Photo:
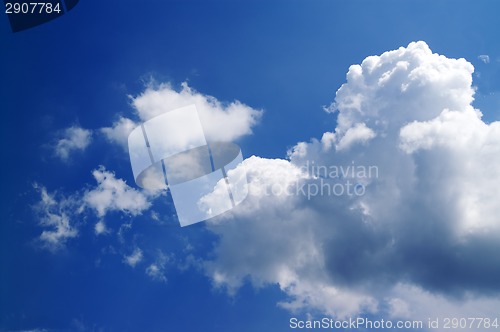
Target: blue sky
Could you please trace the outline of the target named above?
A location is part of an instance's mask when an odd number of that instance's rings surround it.
[[[492,1],[199,1],[82,1],[71,11],[56,20],[22,32],[12,34],[5,14],[0,20],[0,110],[2,114],[2,197],[0,239],[0,331],[289,331],[289,317],[356,316],[387,317],[392,311],[384,309],[418,288],[420,294],[435,294],[449,311],[455,314],[467,314],[466,308],[499,304],[498,261],[480,260],[467,271],[468,258],[494,253],[498,220],[486,219],[497,211],[490,201],[500,192],[486,183],[500,183],[495,160],[484,146],[498,148],[494,128],[480,148],[467,141],[454,150],[442,142],[460,140],[441,127],[408,127],[402,149],[413,156],[414,169],[402,158],[401,170],[410,170],[414,176],[436,180],[398,189],[428,197],[432,204],[408,194],[399,207],[386,206],[372,199],[361,202],[379,212],[370,216],[377,226],[373,234],[358,221],[324,232],[325,238],[319,236],[327,215],[337,220],[351,220],[350,200],[270,201],[277,209],[260,204],[230,215],[224,226],[203,223],[180,228],[170,196],[146,197],[151,205],[124,209],[109,207],[103,216],[90,204],[77,213],[88,192],[102,189],[92,175],[92,170],[106,170],[127,183],[112,182],[130,193],[142,193],[135,184],[126,150],[100,130],[113,127],[120,119],[144,120],[133,102],[150,89],[180,91],[186,81],[193,96],[212,96],[222,103],[222,110],[235,99],[262,114],[256,124],[247,124],[253,133],[236,138],[245,159],[255,155],[263,159],[247,161],[258,169],[249,178],[269,179],[268,168],[281,175],[308,159],[326,163],[379,162],[381,174],[398,173],[382,161],[385,143],[363,143],[363,151],[353,147],[350,154],[318,152],[324,132],[348,133],[337,122],[338,111],[330,114],[322,109],[336,101],[346,118],[359,120],[348,107],[349,92],[369,95],[370,88],[360,88],[345,77],[350,66],[366,59],[423,39],[431,50],[449,59],[464,58],[476,68],[473,74],[459,64],[447,61],[442,76],[468,72],[476,89],[474,106],[481,109],[484,122],[469,127],[474,138],[500,117],[500,57],[498,12],[500,5]],[[41,221],[50,213],[66,215],[77,234],[55,247],[47,247],[39,238],[49,227]],[[304,241],[305,250],[323,250],[324,268],[301,266],[274,257],[294,253],[307,233],[323,245],[317,248]],[[380,220],[404,219],[415,210],[426,220],[444,220],[409,241],[407,235],[419,230]],[[342,290],[343,302],[363,303],[351,310],[323,299],[309,287],[316,281],[328,289]],[[68,128],[81,128],[89,135],[81,148],[70,146],[65,156],[58,149],[60,141],[72,135]],[[387,234],[404,240],[401,256],[379,261]],[[362,137],[372,142],[384,136],[367,110],[363,121],[375,134]],[[479,200],[476,214],[460,223],[460,205]],[[399,125],[438,119],[438,114],[407,116]],[[452,79],[429,88],[428,96],[436,87],[468,93],[465,86],[454,87]],[[399,98],[383,90],[369,101],[392,103]],[[451,96],[435,95],[436,104],[462,105]],[[476,196],[445,195],[439,188],[456,188]],[[413,308],[429,300],[422,295],[422,302],[406,304],[414,318],[423,313]],[[488,162],[489,168],[477,171],[470,158]],[[456,180],[479,177],[474,188]],[[305,207],[292,217],[279,209]],[[94,226],[101,220],[108,230],[97,235]],[[467,302],[465,312],[453,312],[455,303]],[[372,250],[374,254],[373,267],[361,257]],[[348,81],[345,96],[335,99],[337,90]],[[293,281],[271,271],[283,267]],[[468,174],[453,168],[457,165],[470,165]],[[44,191],[56,202],[52,205],[43,202]],[[446,206],[437,218],[431,206]],[[360,242],[367,246],[359,253],[351,245]],[[306,142],[307,152],[299,153],[298,142]],[[285,166],[272,163],[273,158],[287,159]],[[137,264],[126,260],[140,252]],[[313,279],[303,271],[320,271]],[[226,278],[218,283],[215,272],[224,274]],[[459,134],[469,131],[451,123]],[[340,214],[334,218],[330,210],[333,205]],[[438,167],[450,162],[450,172]],[[297,226],[318,218],[304,229]],[[421,102],[413,98],[407,109]],[[484,228],[475,218],[488,221]],[[377,311],[370,306],[379,299]],[[279,239],[267,235],[281,232]],[[160,274],[150,273],[155,265]],[[478,228],[490,234],[474,233]],[[409,288],[398,288],[407,281]]]

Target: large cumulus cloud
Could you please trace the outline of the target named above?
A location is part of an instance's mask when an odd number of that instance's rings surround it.
[[[500,193],[500,123],[484,123],[479,110],[473,108],[472,65],[463,59],[452,59],[433,53],[425,42],[418,42],[381,55],[367,57],[362,63],[349,68],[346,83],[337,91],[335,100],[327,110],[337,117],[337,127],[316,139],[299,143],[289,151],[289,160],[272,160],[255,157],[247,159],[241,167],[246,169],[249,180],[249,198],[232,212],[210,222],[208,227],[220,237],[213,259],[205,264],[207,274],[213,278],[215,284],[234,292],[247,279],[257,287],[276,283],[289,296],[281,305],[292,310],[316,310],[340,317],[362,313],[377,313],[397,317],[433,316],[436,312],[460,314],[475,308],[482,308],[483,314],[499,303],[500,278],[500,207],[497,203]],[[300,190],[271,190],[278,188],[317,188],[348,183],[363,187],[363,195],[307,194]],[[316,172],[321,167],[377,167],[376,177],[354,172],[335,177]]]

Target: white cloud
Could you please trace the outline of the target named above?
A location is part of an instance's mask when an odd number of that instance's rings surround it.
[[[159,213],[155,211],[151,211],[151,219],[156,222],[160,222],[160,217]]]
[[[172,258],[168,255],[164,254],[163,252],[159,251],[157,256],[155,262],[149,265],[146,269],[146,274],[156,281],[165,282],[167,281],[166,275],[165,275],[167,264],[171,262]]]
[[[490,63],[490,59],[489,55],[480,55],[479,54],[478,59],[487,64]]]
[[[150,205],[148,198],[144,193],[128,186],[124,180],[116,178],[114,173],[107,170],[102,166],[92,172],[93,175],[98,184],[96,188],[86,192],[83,199],[88,206],[94,209],[100,218],[110,211],[121,211],[133,215],[137,215],[148,209]]]
[[[71,154],[75,151],[84,151],[90,143],[92,138],[92,134],[90,130],[87,130],[76,126],[72,126],[64,131],[62,137],[57,142],[54,147],[56,156],[58,156],[61,160],[65,161],[69,160]]]
[[[337,145],[337,150],[341,150],[348,149],[352,145],[358,143],[365,143],[375,137],[377,135],[363,123],[358,123],[353,127],[348,129]]]
[[[417,156],[421,159],[420,166],[421,172],[427,170],[428,174],[438,171],[444,173],[431,185],[422,180],[428,186],[432,186],[433,192],[453,200],[457,204],[452,208],[457,212],[454,230],[459,234],[464,236],[476,233],[500,232],[498,200],[500,182],[500,121],[487,124],[481,120],[482,113],[469,107],[463,110],[457,111],[445,110],[437,117],[429,121],[413,122],[401,128],[401,146],[406,152]],[[439,158],[435,156],[436,152],[441,154]],[[436,183],[446,187],[436,187]]]
[[[272,160],[255,157],[247,159],[242,166],[248,174],[249,192],[247,199],[230,212],[206,224],[220,239],[214,251],[214,259],[205,263],[205,270],[216,285],[234,293],[248,279],[256,288],[276,283],[288,297],[281,305],[292,310],[317,310],[339,317],[365,313],[384,314],[396,317],[411,314],[415,319],[449,313],[466,315],[468,309],[500,306],[499,294],[500,260],[496,254],[500,248],[500,210],[496,200],[500,195],[500,123],[484,123],[479,110],[473,110],[472,65],[463,59],[450,59],[432,52],[423,41],[381,55],[368,57],[361,64],[350,66],[346,82],[337,92],[335,101],[328,110],[338,112],[338,123],[333,132],[324,133],[321,139],[298,143],[289,153],[290,160]],[[377,177],[366,178],[356,173],[337,178],[325,179],[301,172],[312,163],[317,166],[377,166]],[[283,188],[321,189],[321,185],[339,185],[348,181],[363,184],[364,195],[308,195],[294,189],[284,193]]]
[[[347,316],[361,310],[374,311],[374,299],[359,292],[333,285],[324,266],[325,254],[321,249],[331,231],[322,229],[327,221],[313,206],[308,206],[301,195],[289,194],[294,193],[296,188],[307,183],[311,177],[286,160],[250,157],[236,171],[244,167],[247,173],[249,185],[247,199],[229,213],[207,222],[210,229],[222,238],[215,252],[217,260],[206,263],[206,271],[213,279],[216,286],[224,287],[233,295],[247,277],[257,287],[277,283],[290,298],[279,305],[294,311],[306,307],[319,308],[332,315]]]
[[[211,96],[202,94],[189,87],[185,81],[181,86],[180,91],[176,91],[170,84],[161,84],[157,87],[149,87],[140,95],[134,98],[132,103],[142,121],[146,121],[156,116],[171,110],[194,104],[196,105],[207,140],[224,141],[232,141],[238,138],[252,133],[251,129],[258,121],[263,111],[256,110],[238,101],[225,104]]]
[[[258,123],[263,111],[254,109],[236,100],[230,103],[224,103],[211,96],[200,93],[189,87],[187,83],[183,83],[179,92],[169,84],[160,84],[157,86],[150,85],[140,96],[132,97],[132,105],[135,109],[140,121],[144,122],[158,115],[186,106],[194,104],[196,105],[202,126],[207,140],[212,141],[233,141],[241,137],[252,133],[252,127]],[[109,141],[117,143],[126,148],[128,135],[131,131],[138,123],[128,118],[122,117],[110,127],[100,129],[106,136]]]
[[[151,203],[148,199],[154,196],[148,196],[141,192],[128,186],[125,181],[116,178],[114,173],[107,171],[103,166],[93,171],[93,175],[97,182],[97,186],[93,189],[64,196],[49,193],[45,187],[37,184],[33,185],[40,193],[41,199],[33,208],[41,225],[44,229],[36,241],[44,248],[54,252],[65,247],[68,240],[77,237],[79,233],[76,220],[84,220],[87,216],[85,207],[89,208],[100,218],[104,217],[109,211],[118,211],[135,216],[140,214],[149,208]],[[110,232],[102,218],[94,226],[95,235],[102,235]]]
[[[110,142],[115,143],[123,147],[128,152],[128,137],[130,133],[138,124],[130,119],[124,117],[120,117],[118,121],[114,122],[112,126],[110,127],[101,128],[101,131]]]
[[[65,247],[67,241],[78,236],[78,230],[74,221],[70,218],[82,211],[76,200],[71,197],[64,197],[56,198],[56,194],[50,194],[45,187],[35,184],[34,187],[40,192],[41,198],[39,202],[35,205],[35,211],[39,220],[39,225],[45,228],[37,239],[42,247],[51,251],[56,251]]]
[[[129,187],[124,180],[117,178],[113,172],[108,171],[102,166],[92,172],[97,184],[94,188],[77,191],[69,194],[51,193],[42,185],[34,184],[34,188],[40,193],[40,200],[32,207],[38,219],[39,223],[44,229],[36,241],[41,247],[54,252],[65,247],[68,240],[78,236],[82,225],[88,222],[89,218],[99,218],[93,225],[92,231],[97,235],[104,235],[111,232],[104,219],[107,213],[116,211],[133,216],[139,215],[149,208],[152,200],[157,196],[151,192],[146,193]],[[131,228],[131,223],[120,224],[117,234],[121,238],[125,230]]]
[[[124,263],[125,263],[133,268],[139,263],[143,260],[143,254],[141,249],[139,248],[135,248],[133,252],[128,256],[124,256]]]
[[[102,219],[95,224],[94,229],[96,235],[102,235],[108,233],[109,231],[106,226],[105,222]]]
[[[480,111],[474,109],[471,106],[461,111],[444,109],[441,114],[429,121],[415,121],[402,127],[400,132],[401,144],[401,148],[409,153],[413,153],[418,150],[423,149],[427,150],[439,147],[456,150],[467,150],[474,154],[473,150],[479,149],[484,146],[494,148],[498,137],[500,126],[500,122],[495,122],[487,124],[481,120],[482,115]]]

